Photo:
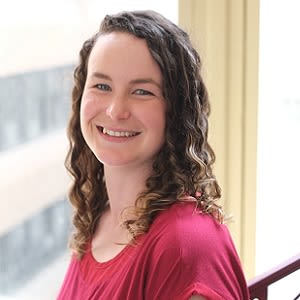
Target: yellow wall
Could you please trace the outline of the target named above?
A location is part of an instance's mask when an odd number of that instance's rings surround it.
[[[222,188],[222,199],[226,212],[233,216],[233,222],[229,225],[237,248],[240,255],[248,278],[254,276],[255,258],[255,213],[256,191],[256,156],[258,81],[258,14],[259,0],[179,0],[179,24],[190,34],[195,46],[199,50],[204,66],[204,74],[212,105],[212,114],[210,120],[210,141],[216,154],[217,159],[215,167],[215,172]]]

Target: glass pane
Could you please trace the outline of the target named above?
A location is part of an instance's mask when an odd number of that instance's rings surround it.
[[[300,58],[300,41],[299,37],[300,23],[299,15],[300,11],[300,2],[295,0],[276,1],[260,0],[260,50],[259,109],[258,156],[257,233],[257,245],[256,270],[259,274],[275,266],[300,251],[299,219],[300,203],[300,198],[298,190],[299,183],[300,155]],[[283,295],[278,295],[270,299],[282,299]],[[298,290],[294,290],[290,297],[296,296]],[[298,279],[300,283],[300,275],[298,271]]]
[[[70,257],[67,247],[67,239],[70,232],[70,208],[66,198],[69,181],[63,182],[65,171],[62,160],[67,151],[67,141],[65,141],[65,129],[70,109],[72,74],[82,43],[96,31],[104,15],[124,10],[132,10],[151,9],[159,12],[177,24],[177,1],[115,0],[106,1],[102,0],[48,0],[44,1],[32,0],[25,1],[13,0],[3,0],[0,11],[0,166],[0,254],[0,300],[46,300],[55,299],[64,276]]]

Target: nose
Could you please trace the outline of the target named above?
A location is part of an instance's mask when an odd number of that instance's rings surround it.
[[[106,114],[113,120],[124,120],[129,118],[130,116],[130,111],[127,99],[119,96],[117,97],[112,98],[106,110]]]

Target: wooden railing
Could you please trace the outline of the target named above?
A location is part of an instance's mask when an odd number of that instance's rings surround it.
[[[253,300],[253,299],[266,300],[268,299],[268,287],[272,284],[300,269],[300,252],[299,254],[286,261],[273,269],[263,274],[256,277],[248,282],[248,284],[250,295],[250,299]],[[300,289],[299,294],[294,296],[296,297],[292,300],[300,299]],[[300,288],[300,281],[299,283],[299,290]]]

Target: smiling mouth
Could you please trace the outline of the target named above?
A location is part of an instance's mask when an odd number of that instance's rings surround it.
[[[140,132],[126,131],[116,131],[110,130],[100,126],[97,126],[98,130],[102,133],[109,136],[116,137],[132,137],[136,136],[141,133]]]

